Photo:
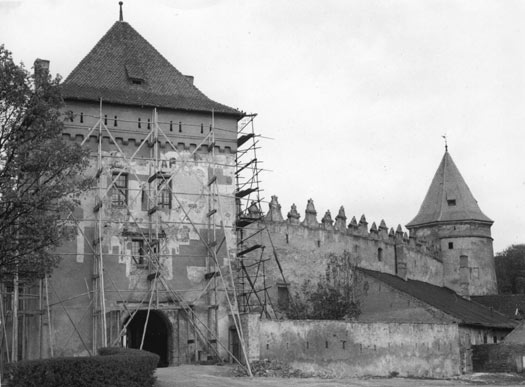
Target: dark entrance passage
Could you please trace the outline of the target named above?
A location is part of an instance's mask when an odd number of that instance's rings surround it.
[[[168,344],[170,336],[169,322],[162,312],[151,310],[148,321],[146,333],[144,339],[143,350],[155,353],[160,356],[158,367],[167,367],[169,364],[169,348]],[[132,348],[139,349],[141,344],[142,337],[147,316],[147,310],[139,310],[133,318],[127,329],[127,347]]]

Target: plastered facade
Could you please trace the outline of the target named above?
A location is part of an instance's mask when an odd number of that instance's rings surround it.
[[[205,295],[211,281],[216,281],[218,295],[216,299],[218,335],[222,345],[217,346],[222,358],[228,358],[226,351],[230,326],[229,309],[224,290],[225,285],[216,279],[204,278],[214,264],[204,243],[212,239],[221,241],[216,259],[226,282],[231,283],[229,266],[236,253],[234,180],[237,118],[215,115],[213,122],[218,129],[214,149],[210,149],[205,138],[212,123],[211,115],[165,110],[156,113],[163,136],[159,136],[158,156],[153,155],[153,143],[144,139],[153,130],[154,120],[152,109],[103,104],[102,116],[111,135],[103,130],[100,150],[97,130],[89,132],[97,122],[100,108],[97,104],[74,102],[65,107],[74,113],[73,121],[66,123],[64,138],[83,143],[91,152],[91,162],[84,175],[99,177],[92,189],[78,198],[78,206],[69,219],[77,230],[76,238],[63,244],[57,252],[62,256],[62,261],[49,280],[49,290],[51,325],[44,315],[45,338],[51,326],[52,342],[46,338],[40,345],[44,356],[49,355],[52,344],[55,356],[85,356],[103,344],[100,332],[100,318],[93,320],[94,304],[94,251],[103,254],[105,303],[108,343],[125,340],[118,338],[121,329],[134,310],[147,310],[149,305],[166,324],[170,365],[206,360],[210,352],[208,346],[195,331],[173,295],[174,291],[195,311],[195,323],[206,333],[205,325],[210,324],[208,311],[210,302]],[[158,280],[152,293],[153,280],[147,277],[157,269],[147,262],[137,263],[133,256],[132,243],[139,239],[146,249],[152,240],[158,248],[158,262],[166,287]],[[155,181],[150,179],[155,171],[171,179],[171,202],[150,215]],[[116,204],[110,193],[117,174],[125,175],[127,182],[127,204]],[[26,358],[39,358],[39,343],[28,344]],[[210,205],[216,209],[214,237],[209,217]],[[210,195],[208,184],[212,178],[216,178],[217,195]],[[97,215],[100,219],[101,230],[99,238]]]

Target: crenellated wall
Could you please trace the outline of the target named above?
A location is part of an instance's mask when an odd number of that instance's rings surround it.
[[[309,199],[305,212],[305,216],[302,221],[294,203],[285,220],[282,215],[281,207],[276,196],[272,196],[268,213],[264,215],[264,223],[270,233],[254,237],[250,244],[260,243],[268,247],[274,248],[282,268],[284,279],[274,259],[264,264],[268,281],[274,284],[288,283],[293,287],[299,285],[306,279],[316,280],[325,273],[328,258],[332,255],[341,255],[346,251],[355,265],[368,269],[397,275],[401,277],[424,281],[443,287],[443,264],[440,258],[440,248],[425,241],[409,238],[399,225],[396,229],[388,228],[383,220],[377,226],[375,222],[369,227],[365,215],[361,216],[359,223],[354,216],[348,224],[343,206],[340,208],[334,222],[329,210],[318,222],[313,200]],[[255,234],[263,225],[258,224],[246,230],[246,235]],[[258,217],[256,208],[252,206],[250,216]],[[274,285],[270,292],[277,292]]]

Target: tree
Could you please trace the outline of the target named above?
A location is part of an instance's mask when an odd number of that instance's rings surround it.
[[[525,293],[525,244],[519,244],[513,245],[500,252],[495,255],[495,266],[498,285],[498,292],[501,294],[512,294]]]
[[[280,309],[285,312],[288,318],[293,319],[346,320],[357,318],[360,314],[361,277],[357,275],[355,268],[357,266],[352,261],[350,254],[345,250],[342,255],[330,254],[327,258],[327,264],[324,277],[322,275],[315,286],[308,279],[303,282],[298,290],[294,293],[294,297],[285,305],[279,305]]]
[[[46,71],[40,71],[35,78],[22,65],[15,64],[9,51],[0,44],[0,274],[4,277],[15,272],[23,279],[29,281],[47,274],[58,262],[58,257],[53,252],[64,239],[73,235],[74,230],[67,218],[75,205],[75,196],[88,187],[90,181],[82,177],[82,172],[88,163],[87,153],[79,145],[62,139],[64,120],[71,117],[65,111],[60,91],[60,77],[51,78]]]

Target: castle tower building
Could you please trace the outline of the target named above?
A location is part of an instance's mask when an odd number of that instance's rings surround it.
[[[465,296],[478,295],[497,294],[497,289],[491,229],[493,221],[484,214],[479,207],[477,202],[447,150],[444,155],[436,172],[420,209],[415,218],[406,225],[413,237],[429,240],[440,245],[443,264],[444,285]]]
[[[73,113],[65,124],[63,136],[90,150],[90,163],[85,173],[94,180],[93,187],[78,198],[78,207],[67,217],[77,232],[75,238],[64,243],[56,252],[62,260],[40,292],[48,307],[44,318],[24,317],[22,337],[25,345],[19,359],[27,359],[60,355],[73,356],[94,354],[99,347],[118,345],[149,350],[160,355],[160,365],[187,363],[231,358],[231,338],[240,326],[232,316],[229,262],[236,257],[235,214],[235,178],[238,121],[244,116],[242,112],[211,100],[195,86],[193,77],[182,74],[129,24],[123,21],[121,16],[62,83],[65,110]]]

